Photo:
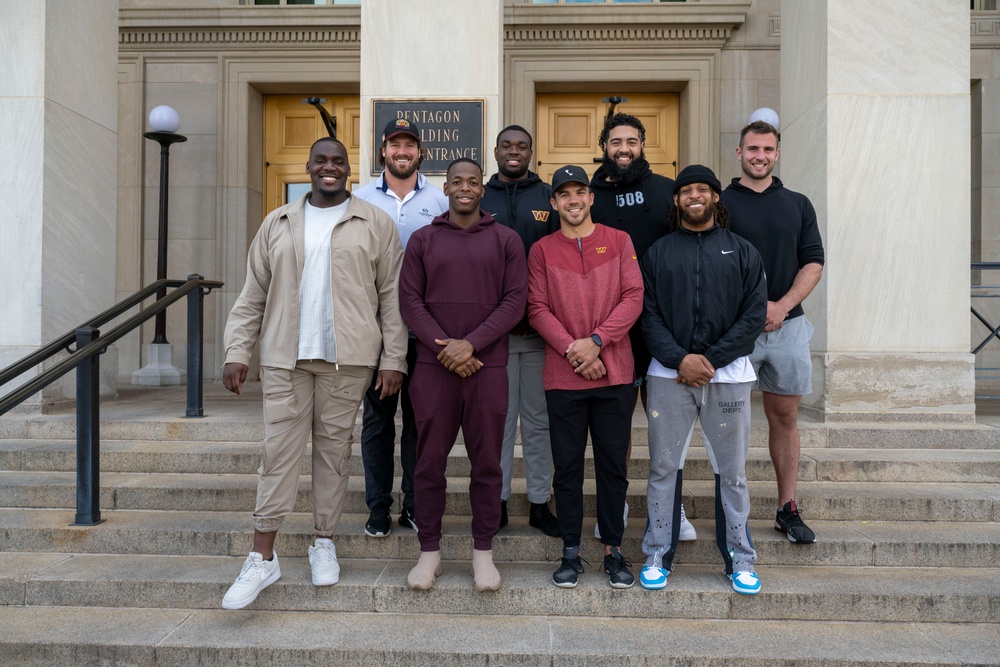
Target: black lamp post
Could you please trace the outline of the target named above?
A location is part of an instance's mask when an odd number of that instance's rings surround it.
[[[160,168],[157,267],[156,280],[166,279],[167,275],[168,205],[169,161],[169,149],[172,144],[188,141],[186,137],[175,132],[179,127],[179,116],[175,110],[167,106],[159,106],[150,111],[149,122],[152,131],[144,133],[144,137],[160,143]],[[165,319],[167,313],[161,312],[155,316],[155,331],[153,344],[168,344],[165,333],[166,324]],[[166,296],[166,288],[161,288],[157,293],[157,300]]]

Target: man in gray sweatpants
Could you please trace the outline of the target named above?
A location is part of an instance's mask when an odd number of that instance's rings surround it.
[[[700,419],[704,440],[715,475],[716,539],[735,592],[755,595],[761,587],[754,570],[756,555],[747,524],[750,506],[745,469],[750,430],[750,392],[755,375],[748,358],[765,323],[767,294],[761,259],[752,245],[729,231],[729,214],[719,202],[721,185],[711,169],[693,164],[681,171],[674,185],[674,209],[670,212],[668,234],[653,244],[640,263],[645,287],[642,331],[653,357],[647,373],[650,471],[648,485],[648,524],[642,545],[647,558],[639,582],[647,590],[665,589],[678,544],[683,467],[696,421]]]

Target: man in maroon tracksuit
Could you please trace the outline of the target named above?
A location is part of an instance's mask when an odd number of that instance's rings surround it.
[[[449,164],[444,191],[449,201],[449,211],[413,233],[408,242],[400,278],[400,308],[406,322],[417,338],[417,359],[410,386],[418,434],[414,487],[420,558],[406,580],[410,589],[431,589],[440,570],[440,544],[445,503],[447,458],[461,426],[471,466],[469,495],[472,509],[473,571],[476,591],[497,590],[502,580],[492,561],[492,541],[499,527],[502,478],[500,457],[507,407],[508,383],[506,369],[508,354],[507,334],[523,316],[527,295],[527,268],[523,245],[517,233],[499,224],[479,206],[484,191],[482,169],[475,161],[461,159]]]

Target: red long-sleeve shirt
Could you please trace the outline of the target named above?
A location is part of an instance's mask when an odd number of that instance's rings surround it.
[[[643,305],[643,287],[641,274],[632,242],[626,233],[598,224],[591,235],[580,239],[570,239],[558,231],[535,243],[528,258],[529,277],[528,314],[530,323],[547,342],[543,380],[545,389],[578,390],[633,383],[634,379],[633,360],[628,331],[640,316]],[[574,340],[587,337],[595,333],[603,340],[600,355],[608,374],[599,380],[587,380],[575,371],[563,354]]]

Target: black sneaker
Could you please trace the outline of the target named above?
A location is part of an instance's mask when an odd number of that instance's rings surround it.
[[[501,500],[501,513],[500,517],[499,528],[503,528],[508,525],[509,521],[507,506],[507,500]]]
[[[794,500],[792,500],[777,511],[776,517],[774,525],[776,530],[785,533],[790,542],[802,544],[808,544],[816,542],[816,537],[813,531],[801,520],[799,511]]]
[[[392,522],[388,508],[384,507],[376,507],[371,510],[370,516],[365,526],[365,535],[372,537],[385,537],[390,534]]]
[[[529,516],[529,525],[540,530],[549,537],[561,537],[561,531],[556,518],[549,509],[547,503],[532,503]]]
[[[559,568],[553,573],[552,580],[555,585],[564,588],[571,588],[576,587],[578,580],[578,576],[584,571],[581,558],[579,555],[579,547],[574,547],[570,548],[564,548],[564,553]]]
[[[411,529],[415,532],[418,532],[413,513],[413,509],[404,507],[399,517],[398,522],[400,526]]]
[[[634,583],[635,579],[629,568],[632,564],[626,560],[618,547],[611,547],[611,553],[604,558],[604,571],[609,575],[609,582],[612,587],[618,589],[630,588]]]

